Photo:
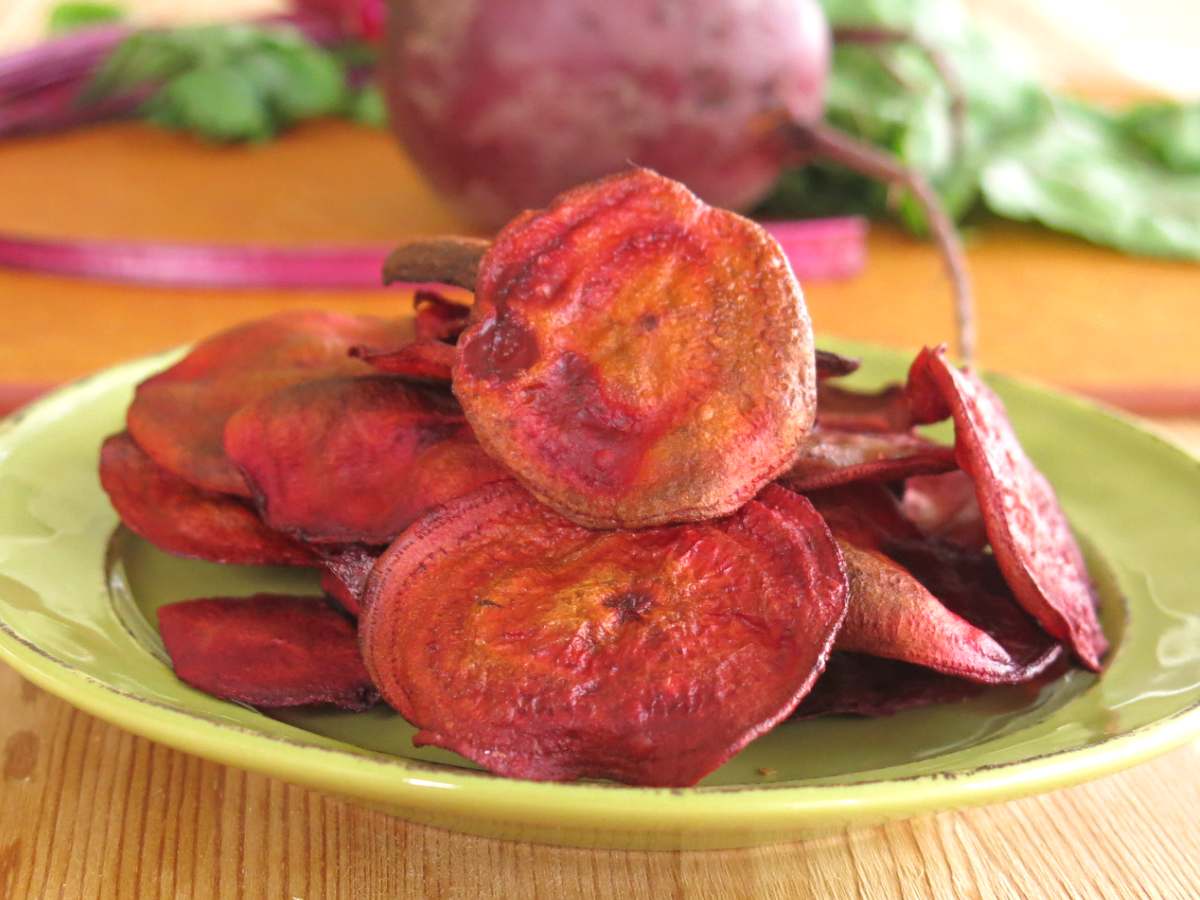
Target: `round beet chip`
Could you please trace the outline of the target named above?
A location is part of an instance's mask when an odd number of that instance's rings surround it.
[[[267,527],[249,505],[239,498],[202,491],[156,465],[125,432],[107,438],[101,449],[99,471],[101,483],[123,523],[134,532],[164,551],[180,556],[228,564],[317,566],[318,560],[308,548]]]
[[[955,424],[956,453],[960,466],[972,479],[986,530],[999,567],[1021,606],[1031,614],[1051,636],[1069,645],[1085,666],[1097,671],[1108,645],[1097,616],[1097,598],[1086,569],[1082,555],[1051,485],[1031,462],[1020,445],[999,398],[972,373],[960,371],[948,362],[944,348],[924,349],[913,364],[908,380],[912,393],[927,396],[937,393],[949,408]]]
[[[271,527],[310,542],[386,544],[426,510],[510,475],[484,452],[472,436],[456,400],[445,391],[419,386],[390,374],[316,379],[282,389],[242,408],[229,419],[225,434],[225,452],[245,476],[263,518]]]
[[[324,375],[370,373],[369,365],[348,356],[354,345],[397,346],[410,338],[408,326],[398,321],[314,311],[299,311],[278,314],[229,329],[200,342],[179,363],[139,384],[127,413],[127,428],[138,444],[157,464],[204,490],[249,496],[249,488],[223,451],[223,432],[227,419],[242,406],[283,387]]]
[[[791,464],[814,415],[816,381],[811,328],[801,291],[778,244],[757,224],[726,211],[708,207],[681,185],[643,168],[569,190],[544,210],[523,214],[503,229],[481,262],[471,323],[459,339],[453,387],[481,443],[543,501],[571,520],[592,527],[633,527],[707,519],[733,512]]]
[[[160,632],[178,678],[213,696],[269,709],[316,704],[330,704],[349,710],[364,710],[379,700],[359,654],[353,623],[321,598],[260,594],[243,598],[203,598],[165,605],[158,610]]]
[[[569,522],[511,483],[492,485],[435,511],[408,529],[379,560],[369,578],[360,635],[364,658],[385,699],[421,730],[414,741],[451,749],[498,774],[540,780],[607,778],[638,785],[692,785],[791,712],[819,675],[845,613],[846,585],[839,552],[821,518],[806,504],[799,515],[778,512],[754,501],[726,519],[628,532],[595,532]]]

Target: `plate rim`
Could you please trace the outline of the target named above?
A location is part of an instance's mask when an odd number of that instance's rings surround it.
[[[547,803],[553,803],[553,820],[564,827],[605,830],[596,821],[607,815],[619,815],[620,831],[689,832],[752,830],[784,832],[862,817],[895,818],[1010,799],[1081,783],[1136,765],[1200,736],[1200,700],[1166,717],[1082,747],[1051,752],[1008,763],[987,764],[959,772],[938,772],[857,782],[796,785],[789,782],[685,788],[649,788],[596,782],[564,783],[515,780],[472,770],[437,767],[373,751],[298,743],[169,706],[104,683],[47,652],[0,620],[0,659],[36,685],[77,708],[139,736],[206,759],[300,785],[398,809],[467,816],[481,813],[516,825],[545,826]],[[62,386],[0,421],[0,452],[17,435],[25,422],[98,383],[119,380],[129,370],[168,360],[183,347],[119,363]],[[988,378],[1052,395],[1056,399],[1105,418],[1199,467],[1200,459],[1146,423],[1031,379],[988,373]],[[859,346],[903,353],[902,349],[857,342]],[[837,341],[851,349],[856,342]],[[275,757],[282,745],[288,752]]]

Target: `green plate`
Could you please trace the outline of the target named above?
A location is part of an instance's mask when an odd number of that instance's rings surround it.
[[[1077,671],[1040,691],[1000,687],[968,701],[871,720],[833,719],[785,724],[757,741],[698,787],[685,790],[631,788],[604,783],[544,784],[492,777],[445,750],[411,747],[412,729],[394,713],[293,713],[275,718],[200,694],[173,678],[153,624],[155,607],[181,598],[271,590],[317,592],[316,580],[307,572],[218,566],[169,558],[121,529],[95,475],[101,438],[120,428],[133,385],[174,359],[164,355],[119,366],[58,392],[6,422],[0,430],[0,657],[41,686],[81,708],[131,731],[205,757],[349,797],[413,820],[490,836],[588,846],[674,848],[747,846],[951,808],[1009,799],[1082,781],[1140,762],[1200,734],[1200,603],[1193,566],[1200,533],[1200,472],[1197,461],[1137,426],[1080,401],[1006,379],[993,379],[1029,452],[1054,483],[1080,535],[1102,598],[1103,619],[1114,650],[1101,677]],[[879,348],[833,343],[830,348],[865,358],[863,386],[902,376],[908,358]]]

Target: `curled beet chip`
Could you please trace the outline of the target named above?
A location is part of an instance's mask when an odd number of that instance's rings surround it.
[[[815,377],[811,329],[801,291],[778,244],[758,225],[727,211],[709,208],[678,183],[640,168],[576,188],[558,197],[547,209],[522,215],[502,230],[481,263],[471,324],[460,338],[453,385],[480,442],[540,499],[571,520],[593,527],[631,527],[707,519],[734,511],[788,467],[813,418]]]
[[[349,710],[367,709],[379,698],[360,657],[353,624],[321,598],[260,594],[245,598],[204,598],[166,605],[158,609],[159,630],[178,677],[194,687],[219,698],[266,708],[278,708],[328,703]]]
[[[821,380],[838,377],[843,377],[853,373],[860,368],[861,361],[854,358],[845,357],[830,351],[816,349],[815,354],[816,372],[817,378]]]
[[[811,692],[796,709],[792,719],[812,718],[827,715],[851,715],[869,717],[888,716],[907,709],[960,701],[980,694],[986,688],[982,684],[947,675],[913,664],[861,654],[838,651],[831,654],[825,671]]]
[[[223,452],[223,432],[227,419],[242,406],[283,387],[323,375],[370,372],[366,364],[347,355],[353,345],[395,346],[407,338],[407,328],[398,321],[322,312],[302,311],[284,313],[255,321],[224,331],[201,342],[179,363],[139,384],[127,415],[128,431],[148,455],[163,468],[206,490],[249,496],[248,486]]]
[[[879,549],[892,542],[919,539],[921,534],[914,524],[905,517],[895,496],[883,485],[873,482],[860,482],[806,493],[806,495],[828,524],[832,531],[862,548]]]
[[[101,449],[99,470],[101,483],[122,521],[133,531],[164,551],[181,556],[228,564],[316,566],[317,559],[306,547],[268,528],[243,500],[230,496],[202,491],[156,465],[137,445],[127,433],[118,433],[107,438]]]
[[[319,545],[314,548],[321,555],[322,567],[321,588],[340,603],[349,613],[357,618],[361,613],[361,603],[368,576],[384,548],[367,547],[360,545],[345,545],[341,546]]]
[[[632,532],[587,530],[556,514],[513,483],[490,486],[431,513],[404,533],[377,563],[369,579],[361,635],[364,658],[385,699],[420,729],[415,742],[452,749],[498,774],[542,780],[600,777],[641,785],[691,785],[789,713],[818,676],[845,612],[845,583],[839,554],[821,518],[799,497],[799,513],[779,512],[753,500],[727,519]]]
[[[941,446],[918,435],[907,432],[867,432],[836,430],[822,426],[815,429],[803,440],[799,457],[790,470],[778,480],[793,490],[804,491],[825,488],[858,481],[894,482],[913,476],[946,472],[957,467],[953,448]]]
[[[999,567],[1017,599],[1051,636],[1069,645],[1083,664],[1096,671],[1108,646],[1097,616],[1097,598],[1078,546],[1050,484],[1028,458],[1019,443],[999,398],[974,375],[957,369],[947,361],[944,348],[926,349],[918,356],[908,377],[915,393],[940,396],[951,412],[955,425],[956,452],[960,466],[973,481],[985,528]]]
[[[455,349],[452,345],[433,339],[421,339],[393,349],[379,349],[362,346],[351,348],[351,355],[370,365],[375,370],[420,383],[450,385]]]
[[[456,402],[449,394],[386,375],[323,378],[285,388],[246,406],[227,422],[225,451],[246,477],[264,520],[273,528],[310,542],[386,544],[423,512],[487,483],[511,477],[473,439]]]
[[[972,480],[965,472],[957,470],[938,475],[922,475],[908,478],[905,483],[901,506],[904,515],[914,523],[928,537],[937,538],[968,549],[981,550],[987,545],[987,536]]]
[[[819,427],[832,430],[867,432],[907,432],[914,423],[905,388],[900,385],[892,385],[875,392],[857,391],[821,382],[817,390],[817,410],[816,417]]]
[[[471,309],[468,305],[450,300],[433,291],[419,289],[414,296],[415,320],[415,333],[418,340],[433,340],[454,344],[467,325]]]

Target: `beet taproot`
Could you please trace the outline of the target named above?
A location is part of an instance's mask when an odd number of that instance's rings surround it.
[[[160,466],[205,490],[249,496],[249,487],[223,451],[223,434],[226,421],[237,409],[278,389],[323,375],[367,373],[371,368],[347,355],[352,345],[395,346],[408,339],[408,326],[398,321],[314,311],[284,312],[223,331],[200,342],[178,363],[139,384],[127,414],[127,429],[141,448]]]
[[[242,408],[229,419],[225,432],[225,452],[252,488],[254,500],[265,522],[273,528],[309,542],[385,544],[428,509],[469,492],[482,485],[512,477],[500,465],[486,455],[470,433],[458,404],[448,393],[416,385],[389,374],[313,379],[275,392]]]
[[[888,153],[835,128],[823,118],[831,45],[830,28],[818,0],[707,0],[703,4],[665,5],[657,0],[527,0],[498,4],[451,0],[428,4],[392,1],[387,44],[381,58],[381,76],[389,101],[390,123],[416,164],[457,208],[488,227],[496,227],[525,209],[540,207],[571,186],[612,173],[633,161],[677,179],[715,206],[745,211],[765,195],[786,167],[822,161],[846,167],[911,194],[922,207],[953,284],[961,353],[970,359],[974,341],[971,293],[964,255],[951,220],[928,181]],[[838,41],[875,47],[907,39],[925,52],[947,79],[952,134],[960,133],[963,121],[961,91],[940,53],[914,36],[891,29],[859,27],[838,30]]]
[[[813,420],[815,375],[811,328],[801,292],[776,243],[756,224],[728,212],[709,208],[679,184],[640,168],[567,192],[545,209],[520,216],[500,233],[481,263],[471,324],[459,340],[453,387],[482,446],[510,469],[541,500],[574,521],[596,528],[635,527],[712,518],[733,512],[790,465]]]
[[[305,546],[267,527],[252,508],[241,498],[202,491],[154,463],[126,432],[107,437],[101,448],[99,468],[100,481],[121,520],[128,528],[160,549],[175,555],[226,564],[316,566],[317,558]]]
[[[860,481],[897,482],[912,476],[944,473],[957,467],[953,450],[909,432],[860,432],[817,427],[802,442],[800,455],[792,467],[777,480],[792,490],[803,491],[820,489]]]
[[[354,624],[321,598],[266,594],[242,598],[203,598],[165,605],[158,610],[160,633],[178,678],[215,697],[265,708],[279,708],[328,703],[347,710],[363,710],[375,704],[379,698],[359,655]]]
[[[974,374],[959,370],[948,362],[944,348],[924,349],[913,365],[909,379],[915,393],[939,396],[951,412],[955,425],[955,445],[959,465],[972,479],[989,541],[1002,573],[1019,602],[1051,636],[1069,645],[1085,666],[1097,671],[1108,645],[1097,615],[1098,599],[1086,569],[1083,556],[1051,485],[1023,451],[999,398]]]
[[[369,579],[360,634],[364,658],[385,699],[420,730],[414,741],[453,750],[498,774],[544,781],[596,777],[643,785],[692,785],[792,711],[819,675],[845,612],[845,579],[839,552],[818,514],[799,497],[800,514],[781,513],[753,500],[727,519],[626,532],[595,532],[555,514],[514,483],[492,485],[434,511],[406,531],[377,562]]]

